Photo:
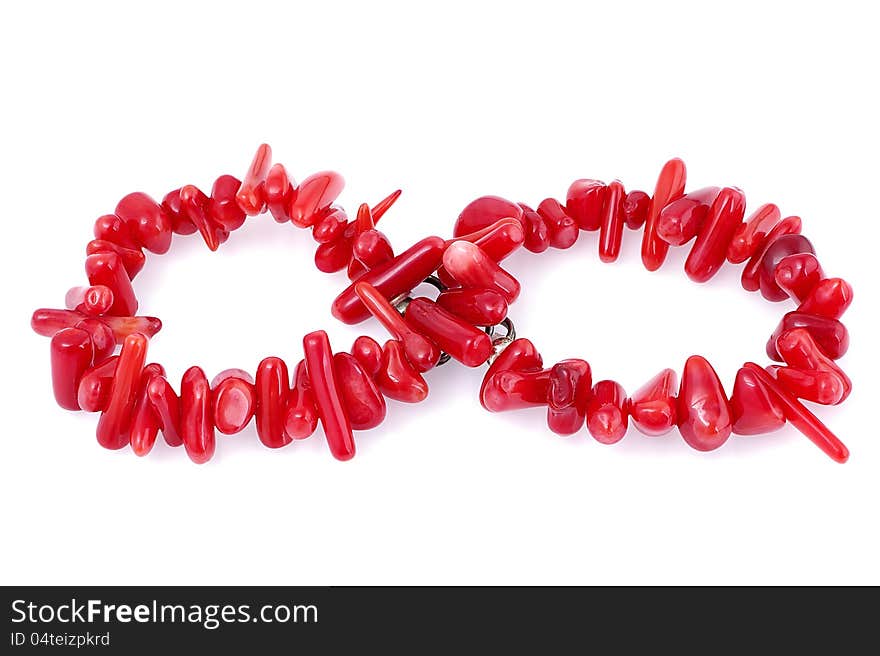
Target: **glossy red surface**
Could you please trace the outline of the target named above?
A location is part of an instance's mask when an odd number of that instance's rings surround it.
[[[740,190],[726,186],[718,193],[707,214],[694,244],[685,263],[685,272],[691,280],[702,283],[712,278],[720,269],[726,258],[728,246],[744,215],[745,207],[745,197]]]
[[[524,238],[523,245],[529,251],[535,253],[539,253],[543,252],[549,248],[550,244],[549,228],[543,219],[535,210],[528,206],[520,203],[523,214],[522,218],[524,231]]]
[[[339,460],[348,460],[355,455],[355,444],[353,438],[351,425],[345,411],[339,386],[333,367],[333,355],[327,335],[324,331],[316,331],[306,335],[303,339],[304,357],[307,371],[318,410],[319,416],[331,454]]]
[[[548,380],[547,404],[547,423],[552,432],[562,435],[568,435],[579,431],[584,425],[587,405],[591,395],[592,376],[590,366],[586,361],[578,359],[569,359],[557,363],[550,370]]]
[[[480,230],[446,241],[446,247],[456,241],[468,241],[477,245],[492,259],[496,262],[500,262],[518,250],[524,241],[525,235],[522,222],[513,218],[504,218]]]
[[[776,270],[781,261],[793,255],[804,254],[813,254],[814,250],[810,241],[805,237],[799,234],[789,234],[781,237],[774,241],[766,250],[762,258],[759,273],[759,285],[762,296],[769,301],[777,302],[789,299],[789,294],[778,285],[775,278]],[[815,276],[815,282],[819,282],[819,277]]]
[[[87,244],[86,251],[87,255],[104,252],[112,252],[118,255],[121,259],[129,279],[133,279],[142,269],[145,263],[145,256],[142,250],[123,247],[109,241],[96,239],[91,241]]]
[[[351,260],[352,256],[352,239],[340,238],[328,243],[319,244],[314,256],[314,260],[316,267],[320,271],[327,273],[332,273],[346,268]]]
[[[319,419],[317,406],[305,365],[305,361],[301,360],[297,365],[294,372],[294,384],[289,394],[285,422],[285,433],[294,440],[304,439],[313,434],[316,429]]]
[[[266,144],[261,144],[258,148],[248,170],[236,195],[239,207],[248,215],[252,216],[261,213],[265,205],[264,183],[271,166],[272,154],[271,147]]]
[[[450,275],[463,287],[482,288],[492,289],[502,294],[508,303],[514,302],[520,293],[520,283],[510,274],[493,261],[475,245],[464,241],[456,241],[448,247],[442,257],[443,265]]]
[[[220,223],[212,218],[209,213],[210,201],[206,195],[193,185],[186,185],[180,189],[181,210],[186,217],[195,225],[210,250],[215,251],[228,239],[229,231]]]
[[[354,340],[351,350],[351,354],[359,363],[364,370],[371,378],[375,378],[381,367],[382,355],[382,348],[380,344],[370,337],[366,336],[360,336]]]
[[[841,278],[831,278],[820,281],[810,292],[798,308],[797,311],[835,319],[839,319],[850,305],[853,298],[853,291],[851,285]]]
[[[767,433],[776,430],[784,425],[786,420],[784,412],[775,395],[770,392],[760,381],[754,371],[744,366],[737,373],[730,401],[732,417],[732,431],[737,434],[744,435],[755,435]]]
[[[678,394],[677,417],[679,430],[686,443],[696,450],[703,451],[710,451],[723,445],[731,434],[732,426],[732,416],[730,406],[723,387],[715,371],[706,359],[700,356],[692,356],[686,361]]]
[[[641,253],[643,264],[648,270],[653,271],[659,268],[665,259],[669,246],[657,234],[658,221],[661,210],[671,202],[683,195],[686,181],[686,169],[683,160],[676,158],[667,162],[662,168],[657,181],[646,220],[641,248]]]
[[[269,448],[279,448],[289,444],[292,438],[286,435],[284,428],[289,387],[289,376],[286,364],[282,359],[275,357],[267,357],[260,362],[257,369],[254,387],[256,394],[255,416],[257,431],[260,441]]]
[[[626,226],[630,229],[635,230],[641,228],[644,224],[646,220],[650,206],[651,197],[646,192],[638,190],[633,190],[626,195],[623,205],[623,213]]]
[[[787,256],[781,259],[774,270],[774,279],[777,286],[789,297],[798,302],[803,301],[817,284],[826,277],[815,255],[808,253],[801,253]]]
[[[845,401],[852,389],[851,381],[837,364],[822,352],[807,329],[798,328],[783,333],[776,341],[776,347],[783,360],[789,366],[776,368],[775,373],[779,383],[797,397],[826,405],[835,405]]]
[[[89,412],[102,412],[107,408],[114,376],[119,356],[112,356],[102,361],[96,361],[96,364],[86,370],[80,377],[77,390],[77,403],[82,410]]]
[[[763,258],[770,245],[784,235],[801,233],[801,219],[796,216],[789,216],[782,220],[773,227],[749,259],[741,274],[741,285],[748,291],[758,291],[760,287],[760,275]]]
[[[763,247],[767,235],[778,222],[781,215],[779,208],[775,204],[767,203],[756,209],[737,230],[728,248],[727,258],[729,262],[736,264],[747,261],[759,249]]]
[[[141,374],[132,415],[129,442],[134,453],[138,456],[146,456],[152,449],[161,426],[161,420],[155,410],[147,392],[147,388],[152,380],[157,377],[164,376],[165,372],[161,365],[152,363],[145,366]]]
[[[786,419],[832,459],[839,463],[845,463],[849,457],[849,450],[825,425],[791,394],[758,365],[748,361],[744,366],[755,374],[757,381],[765,387],[774,397],[777,402],[782,406]]]
[[[617,179],[608,184],[603,205],[599,241],[599,256],[601,261],[608,263],[615,261],[619,256],[621,245],[625,218],[623,210],[623,204],[626,194],[624,187]]]
[[[406,357],[401,342],[394,340],[390,340],[385,343],[382,352],[382,357],[380,369],[375,376],[375,382],[384,395],[395,400],[410,403],[417,403],[422,401],[428,396],[428,387],[422,376],[410,363]]]
[[[675,371],[667,368],[660,372],[631,395],[629,403],[629,413],[636,428],[645,435],[658,436],[665,434],[672,430],[677,424],[677,403],[676,394],[678,390],[678,377]]]
[[[130,249],[137,250],[141,249],[143,245],[132,235],[126,223],[119,217],[114,214],[108,214],[98,218],[94,224],[93,233],[96,240],[108,241],[123,247]]]
[[[657,233],[661,239],[671,245],[679,246],[688,242],[699,233],[713,203],[721,190],[719,187],[707,187],[689,193],[671,202],[661,209],[657,224]]]
[[[401,195],[402,191],[399,189],[393,192],[373,206],[371,210],[371,215],[375,224],[382,218],[382,217],[393,205]]]
[[[347,216],[342,209],[337,209],[330,212],[314,225],[312,229],[312,235],[314,240],[320,244],[329,243],[341,238],[348,225],[348,221]]]
[[[503,295],[495,290],[478,288],[461,288],[444,291],[439,295],[436,302],[441,307],[474,326],[489,326],[498,324],[507,316],[508,305]]]
[[[504,218],[514,218],[521,221],[522,210],[516,203],[497,196],[484,196],[474,200],[465,207],[456,220],[453,231],[453,237],[457,237],[478,231]]]
[[[780,336],[789,331],[801,328],[807,330],[823,354],[834,360],[838,359],[844,355],[848,349],[849,343],[849,334],[844,325],[838,320],[797,311],[786,313],[768,341],[766,348],[767,355],[773,360],[783,361],[775,344]]]
[[[364,274],[358,281],[368,283],[377,289],[380,294],[389,300],[408,292],[417,286],[441,264],[445,241],[439,237],[428,237],[418,242],[391,260]],[[347,324],[356,324],[368,318],[370,314],[355,292],[354,282],[334,300],[331,309],[333,316]]]
[[[254,415],[256,407],[256,392],[254,383],[233,374],[218,381],[216,376],[212,384],[212,410],[215,427],[222,433],[227,435],[238,433],[246,427]],[[285,406],[282,415],[282,422],[284,421],[287,411]]]
[[[180,407],[180,433],[186,453],[194,463],[203,464],[212,458],[215,450],[216,442],[212,412],[212,396],[207,378],[201,368],[194,366],[186,371],[182,377],[179,401]]]
[[[365,371],[356,358],[347,353],[342,352],[334,354],[333,363],[335,374],[338,379],[346,414],[350,421],[352,428],[356,430],[367,430],[378,426],[385,418],[387,409],[384,398],[371,378]]]
[[[515,340],[502,351],[490,366],[483,379],[480,392],[480,400],[483,407],[491,412],[510,410],[537,405],[542,405],[548,403],[549,389],[549,370],[542,370],[543,363],[541,356],[531,341],[523,338]]]
[[[292,223],[299,227],[308,227],[313,225],[320,217],[321,212],[329,208],[338,197],[344,187],[344,178],[339,174],[332,171],[323,171],[309,176],[302,181],[292,199],[288,209],[288,214]]]
[[[272,215],[276,222],[283,223],[289,220],[288,208],[292,200],[292,196],[296,193],[295,184],[292,184],[285,167],[282,163],[277,163],[272,166],[267,174],[264,189],[264,193],[267,209]]]
[[[393,249],[388,239],[382,232],[375,229],[369,229],[357,235],[354,239],[352,249],[353,254],[357,259],[367,270],[375,268],[393,259],[394,255]]]
[[[136,242],[148,250],[158,254],[166,253],[170,247],[172,238],[172,221],[156,201],[146,194],[141,192],[135,192],[127,195],[121,199],[117,205],[114,213],[123,221]]]
[[[136,333],[126,337],[119,355],[106,408],[99,419],[96,432],[99,445],[109,449],[119,449],[129,444],[129,428],[138,384],[145,361],[148,343],[148,338]]]
[[[484,364],[493,351],[492,341],[488,334],[454,315],[430,300],[422,297],[411,300],[405,312],[405,322],[418,333],[425,336],[443,351],[466,366],[475,367]]]
[[[193,234],[197,231],[196,227],[183,212],[181,207],[180,192],[179,188],[166,194],[161,203],[162,208],[171,221],[173,233],[183,235]]]
[[[177,447],[183,445],[183,439],[181,431],[180,399],[165,377],[155,377],[149,383],[146,390],[154,409],[159,419],[165,442],[172,447]]]
[[[70,410],[79,410],[80,406],[77,399],[79,382],[82,376],[92,364],[93,354],[93,348],[90,336],[86,331],[75,328],[66,328],[53,335],[50,346],[50,355],[52,386],[56,402],[63,408]]]
[[[566,198],[566,213],[573,218],[581,230],[594,231],[600,228],[606,188],[605,184],[601,181],[589,179],[580,179],[575,181],[568,187]]]
[[[116,336],[111,328],[103,320],[96,318],[85,318],[75,324],[74,328],[80,329],[86,331],[89,335],[92,344],[94,355],[94,362],[101,362],[113,353],[117,344]]]
[[[110,289],[113,295],[113,304],[108,311],[109,314],[120,316],[131,316],[136,313],[138,305],[132,285],[123,265],[121,258],[114,253],[102,252],[86,256],[85,267],[86,274],[91,285],[103,285]]]
[[[69,289],[65,296],[65,306],[71,310],[75,310],[91,317],[97,317],[103,315],[109,310],[113,303],[113,294],[109,287],[102,285],[82,287],[74,287]]]
[[[628,426],[628,414],[626,406],[626,393],[624,389],[619,383],[609,380],[598,381],[594,386],[586,407],[586,426],[592,437],[599,442],[605,444],[613,444],[620,441],[626,434]]]
[[[239,206],[236,199],[236,194],[242,183],[232,175],[221,175],[213,182],[210,199],[207,204],[207,215],[211,221],[221,226],[227,231],[232,231],[241,227],[245,222],[246,214]]]
[[[370,312],[391,335],[402,344],[407,360],[420,372],[428,371],[436,365],[441,353],[441,348],[425,333],[420,332],[418,328],[407,322],[390,302],[376,290],[373,286],[363,282],[358,282],[355,286],[355,290],[358,296]]]
[[[567,214],[565,209],[556,199],[546,198],[538,205],[537,211],[547,226],[550,246],[560,249],[568,249],[577,241],[579,230],[577,222]]]

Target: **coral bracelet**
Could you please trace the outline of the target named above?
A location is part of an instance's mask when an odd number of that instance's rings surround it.
[[[762,205],[744,221],[745,200],[739,189],[713,187],[685,193],[685,169],[681,160],[672,160],[663,167],[653,196],[592,180],[578,180],[570,186],[565,204],[549,198],[533,209],[496,197],[482,197],[468,205],[457,220],[452,240],[428,236],[397,255],[376,224],[399,196],[399,190],[373,206],[361,204],[353,220],[335,202],[344,187],[342,177],[332,172],[315,173],[296,185],[281,164],[272,164],[270,147],[262,145],[242,181],[225,174],[216,180],[209,196],[190,184],[167,194],[160,204],[139,191],[122,198],[114,212],[97,219],[85,264],[89,286],[69,290],[64,309],[39,309],[32,315],[32,329],[50,339],[52,383],[56,401],[65,409],[98,412],[97,442],[113,450],[129,445],[138,456],[151,451],[161,430],[168,446],[183,446],[194,463],[208,462],[216,448],[216,431],[234,435],[254,420],[260,441],[273,449],[312,435],[320,421],[331,453],[342,461],[355,455],[353,431],[374,428],[386,417],[386,398],[413,403],[429,394],[423,373],[452,358],[470,367],[491,363],[481,386],[481,403],[491,411],[546,405],[549,428],[559,434],[572,434],[585,425],[596,441],[609,444],[621,440],[631,422],[646,435],[659,435],[678,427],[686,442],[699,451],[717,448],[732,434],[768,433],[789,421],[839,463],[848,459],[847,449],[800,401],[840,404],[850,392],[850,381],[834,361],[846,352],[849,334],[838,320],[853,298],[850,286],[841,279],[825,277],[797,217],[782,218],[776,205]],[[532,342],[516,338],[507,310],[519,294],[520,284],[498,264],[522,246],[533,252],[573,246],[581,231],[598,231],[601,260],[616,260],[625,226],[644,229],[641,258],[650,271],[660,267],[669,246],[695,241],[685,266],[688,276],[701,283],[711,278],[725,261],[744,263],[743,286],[773,301],[795,299],[799,307],[785,315],[767,345],[768,356],[785,364],[764,368],[749,362],[739,370],[729,399],[710,364],[699,355],[687,359],[680,387],[672,370],[663,370],[629,398],[618,383],[605,379],[594,384],[588,362],[566,359],[547,369]],[[132,281],[145,264],[144,252],[167,253],[173,235],[198,233],[214,251],[249,217],[267,211],[278,221],[313,230],[316,268],[327,273],[345,270],[352,283],[332,302],[332,315],[350,325],[374,316],[392,335],[382,346],[367,335],[356,339],[349,352],[333,352],[324,330],[303,337],[303,357],[290,373],[283,359],[268,356],[258,365],[255,377],[237,368],[221,372],[210,381],[198,366],[185,371],[177,394],[159,364],[146,364],[148,342],[162,327],[158,318],[138,316]],[[425,280],[440,290],[436,299],[409,296]]]

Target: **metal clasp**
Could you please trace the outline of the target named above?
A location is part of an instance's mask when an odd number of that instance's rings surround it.
[[[487,359],[486,364],[491,365],[497,358],[512,342],[516,340],[516,332],[514,324],[510,318],[506,317],[501,323],[488,327],[484,330],[492,339],[493,351],[492,355]],[[497,337],[495,335],[496,329],[500,326],[504,327],[506,332],[503,336]]]

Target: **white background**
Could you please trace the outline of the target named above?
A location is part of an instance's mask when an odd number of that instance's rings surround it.
[[[877,385],[878,101],[876,24],[865,3],[738,3],[722,10],[707,3],[399,3],[14,3],[0,15],[2,69],[3,309],[0,580],[4,583],[137,584],[879,583]],[[547,431],[542,410],[490,416],[476,401],[481,372],[452,364],[430,373],[431,397],[418,407],[391,402],[387,421],[373,432],[357,434],[358,456],[347,464],[331,459],[321,434],[276,452],[262,448],[252,427],[238,437],[220,437],[216,459],[202,467],[161,444],[145,459],[99,448],[93,436],[97,417],[56,408],[49,383],[48,341],[28,329],[33,308],[62,306],[66,288],[85,282],[82,264],[93,221],[131,190],[161,195],[187,182],[207,190],[219,173],[243,174],[257,145],[266,140],[296,178],[327,167],[342,171],[348,183],[340,201],[350,210],[402,187],[405,193],[381,226],[399,250],[428,233],[448,236],[457,213],[470,199],[489,192],[535,204],[547,196],[562,197],[573,178],[596,177],[651,191],[662,162],[678,155],[689,164],[689,187],[729,183],[744,188],[751,208],[769,200],[802,217],[827,273],[852,281],[857,300],[845,317],[853,341],[842,363],[855,387],[845,405],[816,411],[851,446],[851,463],[837,466],[791,428],[763,437],[732,437],[720,451],[698,455],[675,434],[651,440],[633,430],[613,448],[596,444],[585,431],[565,440]],[[694,285],[683,275],[680,249],[657,274],[644,271],[638,257],[639,236],[627,230],[619,263],[599,264],[595,234],[583,235],[572,250],[518,255],[508,263],[525,288],[512,314],[521,335],[533,338],[549,363],[565,357],[586,357],[597,378],[617,378],[630,392],[665,366],[680,367],[691,352],[709,356],[730,389],[738,365],[763,356],[765,340],[789,304],[769,304],[738,286],[739,267],[728,267],[708,285]],[[342,326],[329,315],[329,303],[346,281],[314,270],[310,235],[261,217],[252,220],[216,253],[210,253],[197,236],[176,239],[168,256],[152,256],[136,283],[142,314],[161,316],[165,326],[150,348],[175,381],[193,363],[210,375],[233,365],[253,370],[263,356],[299,360],[302,334],[323,327],[340,350],[362,331],[381,338],[378,325]]]

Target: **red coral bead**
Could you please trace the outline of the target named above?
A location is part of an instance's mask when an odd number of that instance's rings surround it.
[[[270,168],[265,181],[264,192],[267,207],[276,222],[283,223],[289,220],[288,208],[296,191],[295,186],[291,181],[283,164],[277,163]]]
[[[759,278],[759,285],[762,296],[767,300],[775,302],[786,300],[790,295],[778,285],[775,278],[776,269],[782,260],[792,255],[807,254],[813,254],[814,250],[810,241],[804,236],[797,234],[789,234],[781,237],[768,247],[763,256],[760,267]]]
[[[144,246],[131,233],[128,226],[121,218],[114,214],[100,216],[96,221],[94,225],[93,233],[96,240],[108,241],[128,249],[138,250]]]
[[[391,335],[401,343],[407,359],[419,372],[426,372],[435,366],[441,354],[440,347],[426,335],[419,332],[418,328],[405,321],[395,307],[371,285],[359,281],[355,286],[356,293],[370,312]]]
[[[303,339],[303,344],[306,367],[320,418],[331,454],[339,460],[349,460],[355,455],[355,444],[353,438],[351,425],[345,411],[339,386],[333,367],[333,355],[327,335],[324,331],[316,331],[306,335]]]
[[[632,230],[636,230],[642,227],[646,220],[650,205],[650,195],[643,191],[637,190],[633,190],[627,194],[623,204],[623,210],[624,220],[627,227]]]
[[[618,180],[614,180],[608,185],[602,210],[599,243],[599,256],[601,261],[608,263],[615,261],[619,255],[621,247],[624,224],[623,203],[626,193],[624,187]]]
[[[791,298],[799,302],[803,301],[817,284],[825,278],[823,270],[816,257],[810,253],[800,253],[787,256],[781,259],[774,270],[774,279],[777,286]]]
[[[730,435],[732,428],[732,413],[722,385],[715,371],[706,359],[700,356],[692,356],[686,361],[679,391],[677,412],[679,430],[686,443],[693,448],[700,451],[710,451],[723,445]]]
[[[846,446],[816,417],[792,395],[757,364],[748,362],[744,366],[752,371],[759,382],[774,395],[776,401],[781,404],[787,420],[830,457],[840,464],[848,460],[849,452]]]
[[[384,395],[395,400],[410,403],[417,403],[423,401],[428,395],[428,386],[419,372],[413,367],[405,356],[402,344],[396,340],[390,340],[383,346],[381,366],[375,377],[375,382]]]
[[[801,233],[801,219],[796,216],[790,216],[782,220],[773,227],[762,242],[761,246],[753,252],[742,272],[741,279],[742,287],[748,291],[758,291],[760,287],[760,281],[761,269],[764,255],[772,244],[778,239],[784,235]]]
[[[161,376],[152,379],[147,387],[147,393],[155,411],[158,415],[165,442],[172,447],[180,447],[183,443],[183,438],[181,430],[181,420],[180,399],[165,377]]]
[[[469,323],[478,326],[490,326],[498,324],[507,316],[508,305],[502,293],[489,289],[475,288],[460,288],[443,291],[438,297],[436,302],[441,307]]]
[[[794,395],[804,399],[827,405],[835,405],[844,401],[851,392],[852,386],[850,379],[832,360],[821,351],[811,335],[806,329],[798,328],[782,334],[776,341],[777,350],[788,366],[777,368],[776,373],[777,380]]]
[[[471,202],[462,210],[455,223],[453,231],[453,237],[457,238],[480,230],[495,223],[503,218],[513,218],[521,222],[522,210],[518,204],[503,198],[489,195],[478,198]]]
[[[109,287],[101,285],[86,287],[74,287],[68,290],[65,296],[65,305],[68,309],[80,312],[91,317],[96,317],[105,314],[109,310],[113,303],[113,294]]]
[[[327,273],[331,273],[342,270],[348,265],[352,258],[352,239],[343,237],[331,242],[319,244],[314,257],[316,268],[321,271]]]
[[[685,263],[685,272],[691,280],[702,283],[712,278],[720,269],[725,260],[729,242],[742,220],[745,208],[745,198],[742,192],[736,188],[725,187],[718,193],[709,210],[695,242]]]
[[[376,427],[384,420],[386,413],[386,404],[383,396],[377,388],[371,377],[366,373],[356,358],[347,353],[342,352],[334,354],[333,363],[335,374],[339,382],[346,414],[349,418],[352,428],[356,430],[366,430]]]
[[[489,258],[479,247],[471,243],[463,241],[453,242],[446,250],[442,259],[444,267],[455,280],[464,287],[487,288],[497,291],[503,295],[508,303],[513,303],[519,295],[520,289],[520,284],[514,277]]]
[[[651,271],[658,269],[662,264],[668,251],[669,245],[661,239],[657,233],[658,221],[661,210],[671,202],[683,195],[686,182],[686,167],[682,160],[676,158],[667,162],[663,167],[657,181],[646,221],[641,248],[641,255],[644,266]]]
[[[286,364],[278,357],[267,357],[260,362],[257,369],[255,381],[256,404],[255,412],[257,431],[260,441],[269,448],[280,448],[290,443],[291,439],[284,430],[287,401],[289,390],[289,376]]]
[[[108,287],[112,292],[114,301],[107,313],[119,316],[131,316],[136,313],[138,305],[131,282],[119,256],[114,253],[106,252],[100,252],[86,257],[85,270],[91,285],[102,285]]]
[[[605,184],[601,181],[589,179],[580,179],[573,182],[567,191],[566,200],[566,213],[573,218],[581,230],[594,231],[600,228],[606,190]]]
[[[785,315],[767,342],[766,351],[771,360],[782,361],[776,343],[780,336],[792,330],[800,328],[807,330],[820,350],[828,357],[834,360],[838,359],[844,355],[848,349],[849,343],[849,334],[844,325],[838,320],[798,311],[793,311]]]
[[[102,361],[96,360],[96,364],[82,374],[79,381],[77,391],[77,403],[82,410],[89,412],[103,412],[107,406],[119,356],[112,356]]]
[[[751,257],[758,249],[762,248],[767,235],[778,222],[781,215],[779,208],[775,204],[770,203],[759,206],[737,230],[728,248],[727,258],[729,262],[735,264],[744,262]]]
[[[737,373],[730,401],[732,416],[732,431],[737,434],[744,435],[754,435],[767,433],[782,427],[786,421],[783,409],[775,397],[760,381],[753,370],[743,366]]]
[[[342,237],[348,225],[348,221],[347,216],[343,210],[336,208],[313,225],[312,232],[313,239],[320,244],[333,242]]]
[[[504,218],[480,230],[447,241],[446,246],[457,241],[468,241],[478,246],[495,262],[500,262],[518,250],[523,243],[525,236],[522,223],[516,219],[510,218]]]
[[[106,408],[99,419],[96,433],[99,444],[107,449],[120,449],[129,443],[129,427],[139,379],[144,366],[149,339],[140,334],[132,334],[125,338],[117,363],[108,401]]]
[[[628,426],[628,414],[626,406],[626,394],[624,389],[619,383],[609,380],[604,380],[596,383],[593,387],[592,392],[586,407],[586,425],[592,437],[603,444],[613,444],[620,441],[626,434]]]
[[[354,342],[351,351],[352,356],[356,359],[364,370],[371,378],[375,378],[381,367],[382,355],[382,347],[373,338],[366,336],[359,336]]]
[[[375,229],[369,229],[355,236],[352,247],[352,253],[363,266],[368,270],[379,266],[384,263],[393,259],[394,255],[393,249],[387,237],[381,232]]]
[[[215,427],[222,433],[228,435],[237,433],[244,429],[253,417],[255,412],[257,394],[253,383],[237,375],[230,375],[219,380],[217,376],[212,382],[212,408]],[[285,407],[282,417],[282,422],[287,411]]]
[[[550,246],[560,249],[570,248],[577,240],[579,233],[577,222],[567,214],[565,209],[556,199],[546,198],[538,205],[537,211],[544,221],[548,228]]]
[[[135,192],[125,196],[116,206],[115,214],[123,220],[130,233],[138,243],[150,251],[159,254],[166,253],[170,247],[172,238],[172,222],[170,218],[156,201],[146,194],[141,192]]]
[[[236,194],[242,183],[232,175],[220,175],[212,185],[211,195],[207,207],[207,213],[210,220],[221,226],[228,232],[240,228],[246,220],[246,214],[237,203]]]
[[[439,237],[429,237],[420,241],[391,260],[365,273],[358,281],[367,283],[376,288],[379,293],[387,299],[392,299],[408,292],[417,286],[441,264],[445,241]],[[334,317],[347,324],[356,324],[368,318],[370,314],[355,291],[354,282],[334,300],[331,310]]]
[[[632,394],[629,404],[629,412],[634,424],[639,431],[646,435],[653,436],[659,436],[667,433],[677,425],[677,407],[676,393],[678,389],[678,378],[675,371],[667,368],[659,373]]]
[[[166,214],[171,219],[172,231],[174,234],[187,235],[195,233],[197,229],[182,210],[180,195],[180,189],[178,188],[166,194],[163,198],[161,205]]]
[[[699,233],[711,206],[721,190],[717,187],[707,187],[689,193],[663,207],[660,213],[657,224],[657,235],[670,245],[680,246],[688,242]]]
[[[374,223],[378,223],[381,218],[391,207],[401,195],[402,191],[398,189],[396,190],[380,201],[371,209],[371,213]]]
[[[211,390],[207,379],[201,367],[193,366],[184,373],[181,383],[180,400],[180,431],[184,447],[191,460],[198,464],[204,464],[212,458],[215,450],[216,442],[212,412]]]
[[[840,278],[831,278],[820,281],[810,292],[798,308],[797,311],[835,319],[839,319],[850,305],[853,298],[853,289],[846,281]]]
[[[529,206],[519,203],[520,206],[523,211],[522,221],[523,221],[524,236],[523,245],[529,251],[535,253],[540,253],[545,251],[549,248],[550,244],[549,228],[543,218]]]
[[[418,333],[425,336],[446,353],[466,366],[475,367],[484,364],[493,352],[492,340],[487,333],[462,320],[427,298],[416,298],[409,303],[404,316],[406,322]]]
[[[80,379],[92,363],[94,353],[90,336],[86,331],[75,328],[66,328],[55,334],[52,338],[50,346],[51,373],[53,390],[56,401],[61,407],[70,410],[79,410],[80,406],[77,399],[78,386]]]
[[[313,225],[320,217],[321,212],[329,208],[339,195],[344,187],[344,179],[340,174],[330,171],[325,171],[311,175],[304,179],[293,196],[288,209],[288,214],[292,223],[299,227],[308,227]]]
[[[95,239],[88,243],[86,249],[86,254],[89,255],[102,252],[112,252],[120,257],[129,279],[133,280],[138,273],[142,270],[145,263],[145,254],[139,249],[135,249],[127,248],[106,240]]]
[[[305,361],[301,359],[294,371],[294,384],[288,397],[288,405],[285,420],[285,433],[295,440],[305,439],[312,435],[316,429],[319,420],[317,406],[308,376]]]
[[[89,334],[92,343],[94,354],[94,362],[101,362],[114,352],[117,342],[116,337],[112,329],[103,320],[95,318],[86,318],[76,323],[74,327],[85,331]]]
[[[165,372],[161,365],[152,363],[145,366],[141,375],[132,416],[129,440],[133,452],[140,457],[147,455],[153,449],[161,424],[161,420],[154,408],[147,393],[148,385],[155,377],[164,376]]]
[[[555,433],[562,435],[574,434],[584,426],[587,406],[591,395],[592,376],[590,366],[586,361],[579,359],[569,359],[557,363],[550,369],[547,401],[548,405],[547,418],[548,427]]]
[[[272,151],[270,146],[262,143],[258,148],[248,170],[236,195],[236,199],[239,206],[246,214],[252,216],[261,213],[265,205],[265,194],[264,190],[265,180],[271,167]]]
[[[182,211],[197,228],[209,249],[215,251],[227,240],[229,232],[223,225],[211,217],[208,210],[210,201],[202,191],[191,185],[187,185],[181,188],[180,194]]]
[[[530,339],[518,338],[508,345],[493,361],[483,379],[480,391],[480,401],[484,408],[491,412],[496,412],[544,404],[548,402],[549,388],[549,370],[542,370],[543,362],[540,354]]]

